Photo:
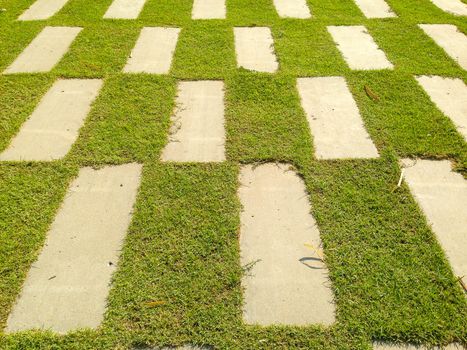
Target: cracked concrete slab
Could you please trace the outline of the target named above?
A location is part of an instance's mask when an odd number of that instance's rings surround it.
[[[19,73],[25,73],[48,72],[56,65],[68,50],[74,40],[82,29],[78,27],[45,27],[4,72],[4,74]]]
[[[437,7],[446,12],[459,16],[467,16],[467,4],[464,3],[460,0],[431,0],[431,2],[437,6]]]
[[[327,28],[348,66],[354,70],[368,70],[389,69],[393,69],[393,65],[387,58],[385,54],[377,45],[364,26],[328,26]]]
[[[140,35],[123,70],[125,73],[141,73],[164,74],[169,73],[177,43],[180,30],[179,28],[155,27],[144,27],[141,31]]]
[[[388,5],[385,0],[354,0],[357,5],[365,16],[365,17],[370,18],[386,18],[397,17],[396,15]]]
[[[145,4],[146,0],[114,0],[102,18],[111,19],[137,19]]]
[[[226,7],[225,0],[194,0],[192,12],[192,19],[226,19]]]
[[[72,145],[76,140],[80,129],[90,109],[102,86],[102,80],[94,79],[69,79],[67,80],[59,80],[50,88],[29,118],[22,126],[19,132],[13,139],[5,151],[0,154],[0,160],[5,161],[49,161],[63,158],[69,151]]]
[[[71,183],[64,200],[49,230],[44,247],[29,272],[20,295],[7,321],[7,333],[31,329],[46,329],[61,333],[83,328],[96,328],[102,321],[106,306],[106,300],[110,286],[111,277],[116,268],[122,243],[129,225],[140,181],[141,164],[126,164],[117,166],[107,166],[98,170],[87,168],[81,169],[77,178]]]
[[[311,14],[307,4],[306,0],[273,0],[274,5],[279,16],[283,18],[293,18],[304,19],[311,18]]]
[[[344,78],[340,77],[318,77],[314,78],[297,78],[297,88],[301,99],[301,103],[306,115],[311,131],[315,148],[315,154],[318,159],[366,158],[378,158],[378,152],[365,128],[357,106]]]
[[[64,6],[69,0],[37,0],[24,12],[19,16],[18,20],[22,21],[37,20],[44,20],[50,18],[63,8]]]
[[[188,81],[178,83],[177,109],[172,118],[172,124],[170,132],[169,141],[162,153],[161,158],[164,161],[187,162],[220,162],[225,160],[224,103],[224,83],[221,81]]]
[[[316,324],[329,325],[334,323],[335,309],[326,267],[322,260],[320,234],[316,223],[310,212],[310,203],[303,181],[287,164],[267,164],[242,166],[239,179],[240,185],[238,193],[242,204],[240,236],[241,263],[248,271],[241,282],[244,288],[244,303],[243,318],[246,323],[264,325],[305,325]],[[306,248],[308,243],[313,248]]]

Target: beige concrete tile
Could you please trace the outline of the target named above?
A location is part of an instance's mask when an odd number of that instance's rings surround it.
[[[301,99],[301,103],[306,115],[313,137],[316,158],[321,159],[360,158],[375,158],[379,156],[376,148],[365,129],[357,106],[344,78],[340,77],[319,77],[315,78],[297,78],[297,87]]]
[[[162,153],[161,159],[164,161],[187,162],[220,162],[225,160],[224,103],[224,85],[222,81],[194,81],[190,82],[180,82],[178,88],[177,105],[177,109],[172,118],[172,124],[170,132],[169,141]]]
[[[237,66],[242,67],[249,70],[272,73],[276,72],[278,68],[278,63],[274,52],[272,35],[270,29],[267,27],[234,27],[235,46],[237,61]]]
[[[302,19],[311,18],[311,14],[307,4],[306,0],[273,0],[274,5],[277,11],[279,16],[285,18],[298,18]]]
[[[356,70],[366,70],[389,69],[393,69],[393,65],[388,60],[385,54],[377,45],[364,26],[327,26],[328,30],[336,44],[343,57],[351,69]]]
[[[56,332],[63,333],[85,327],[96,328],[102,321],[112,274],[116,268],[120,249],[131,219],[131,215],[140,181],[141,166],[136,163],[117,166],[109,166],[96,170],[89,168],[81,169],[79,175],[71,184],[63,202],[48,233],[46,241],[41,253],[29,272],[18,300],[7,321],[7,332],[12,332],[30,329],[49,329]]]
[[[44,20],[50,18],[63,8],[63,7],[69,0],[37,0],[17,19],[21,21],[36,20]]]
[[[106,12],[103,17],[107,19],[137,19],[139,15],[145,4],[146,0],[114,0]]]
[[[192,12],[192,19],[226,19],[226,7],[225,0],[194,0]]]
[[[318,227],[310,212],[310,205],[304,183],[288,165],[270,163],[257,166],[251,165],[241,167],[239,195],[242,204],[240,236],[241,264],[249,267],[248,273],[242,280],[244,291],[244,321],[249,324],[271,325],[275,324],[298,325],[320,324],[329,325],[333,323],[335,311],[326,268],[315,251],[304,246],[311,243],[318,251],[321,244]]]
[[[29,118],[23,125],[6,150],[0,154],[0,160],[7,161],[49,161],[62,158],[66,155],[77,138],[80,129],[90,109],[91,104],[97,96],[102,85],[102,81],[95,79],[72,79],[68,80],[58,80],[46,94]]]
[[[451,170],[451,165],[450,161],[416,160],[405,159],[401,162],[404,169],[404,177],[413,195],[423,211],[432,227],[433,232],[435,233],[451,264],[455,276],[467,276],[467,254],[465,254],[467,246],[467,182],[462,175]],[[463,280],[467,283],[467,277]]]
[[[367,18],[386,18],[397,17],[386,2],[385,0],[354,0],[357,5],[363,13]]]
[[[140,35],[123,71],[129,73],[142,73],[163,74],[167,74],[170,70],[173,57],[176,47],[180,30],[179,28],[153,27],[144,27],[141,31]]]
[[[465,140],[467,141],[467,87],[461,79],[446,78],[439,76],[421,76],[416,78],[419,83],[441,111],[453,121],[459,132],[463,135]]]
[[[455,15],[462,16],[467,16],[467,4],[463,3],[461,0],[431,0],[435,5],[444,11]]]
[[[45,27],[38,35],[25,49],[17,58],[4,72],[4,74],[17,73],[24,73],[47,72],[51,70],[60,60],[67,51],[76,37],[82,29],[77,27]]]
[[[419,24],[420,28],[437,43],[440,47],[444,49],[446,53],[460,65],[463,69],[467,69],[467,37],[458,30],[456,26],[448,24]]]

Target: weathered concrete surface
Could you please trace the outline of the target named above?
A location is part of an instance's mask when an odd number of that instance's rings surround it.
[[[383,0],[354,0],[357,5],[363,13],[367,18],[386,18],[397,17],[386,2]]]
[[[320,159],[363,158],[375,158],[379,156],[376,148],[365,129],[357,106],[344,78],[340,77],[319,77],[315,78],[297,78],[297,84],[302,106],[306,114],[313,138],[316,157]]]
[[[328,30],[336,44],[343,57],[351,69],[360,70],[393,69],[393,65],[388,60],[385,54],[377,45],[364,26],[327,26]]]
[[[278,63],[274,51],[272,34],[268,27],[235,27],[234,30],[236,55],[237,57],[237,66],[247,69],[255,71],[273,73],[278,70]]]
[[[62,158],[66,155],[77,138],[81,127],[90,109],[91,104],[97,96],[102,85],[102,81],[97,79],[72,79],[68,80],[58,80],[45,95],[30,117],[23,125],[6,150],[0,154],[0,160],[31,161],[48,161]]]
[[[467,16],[467,5],[460,0],[431,0],[435,5],[444,11],[455,15],[462,16]]]
[[[449,117],[453,122],[466,141],[467,141],[467,87],[461,79],[446,78],[438,76],[421,76],[416,78],[419,83],[424,89],[431,99],[445,115]]]
[[[420,28],[437,43],[440,47],[444,49],[446,53],[460,65],[463,69],[467,69],[467,37],[458,30],[456,26],[448,24],[419,24]]]
[[[421,346],[409,345],[397,344],[383,343],[375,342],[373,345],[373,349],[376,350],[465,350],[465,348],[458,344],[451,344],[444,347],[431,347]]]
[[[34,20],[44,20],[49,18],[56,14],[69,0],[38,0],[32,4],[17,20],[23,21]]]
[[[310,18],[311,14],[306,2],[306,0],[273,0],[276,9],[280,17],[287,18],[298,18],[303,19]]]
[[[124,72],[131,73],[140,73],[167,74],[170,70],[171,64],[176,47],[180,30],[179,28],[153,27],[144,27],[141,32],[139,37],[124,69]]]
[[[192,19],[226,19],[226,7],[225,0],[194,0],[192,12]]]
[[[333,323],[335,311],[326,268],[316,251],[304,246],[311,243],[318,251],[321,244],[317,225],[310,212],[310,205],[303,181],[287,165],[271,163],[257,166],[249,165],[241,168],[239,195],[243,208],[241,215],[240,244],[242,265],[250,267],[248,275],[243,278],[244,296],[244,319],[246,323],[265,325],[279,324],[298,325],[320,324],[329,325]]]
[[[109,166],[98,170],[83,168],[70,186],[60,209],[48,233],[47,239],[38,259],[33,265],[27,277],[20,296],[7,321],[7,332],[12,332],[35,328],[52,330],[61,333],[85,327],[95,328],[101,323],[105,309],[111,276],[116,267],[121,246],[131,219],[131,214],[140,180],[141,166],[136,163],[117,166]]]
[[[404,159],[402,163],[405,179],[413,195],[423,211],[432,227],[433,231],[436,235],[450,262],[455,275],[460,277],[467,276],[467,255],[465,253],[467,246],[467,182],[462,175],[451,170],[451,163],[447,161],[418,160]],[[463,279],[467,284],[467,277]]]
[[[172,125],[170,133],[169,141],[162,153],[161,159],[165,161],[188,162],[219,162],[225,160],[224,103],[224,85],[222,81],[192,81],[192,82],[179,82],[177,101],[177,110],[172,119]]]
[[[111,19],[136,19],[139,15],[145,4],[146,0],[114,0],[104,15],[104,18]]]
[[[47,72],[51,70],[59,61],[67,51],[76,37],[82,29],[78,27],[45,27],[38,35],[24,50],[17,58],[4,72],[4,74],[17,73],[24,73]]]

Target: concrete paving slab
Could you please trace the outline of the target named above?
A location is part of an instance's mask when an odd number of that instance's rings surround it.
[[[114,0],[106,12],[103,17],[107,19],[137,19],[139,15],[145,4],[146,0]]]
[[[50,18],[63,8],[63,6],[70,0],[38,0],[32,4],[17,20],[23,21],[36,20],[44,20]]]
[[[435,5],[444,11],[455,15],[462,16],[467,16],[467,5],[460,0],[431,0]]]
[[[439,76],[419,76],[416,79],[440,110],[453,121],[459,132],[463,135],[465,140],[467,141],[467,87],[461,79],[453,78],[446,78]]]
[[[467,69],[467,37],[458,30],[456,26],[448,24],[419,24],[420,28],[437,43],[440,47],[444,49],[446,53],[460,65],[463,69]]]
[[[102,321],[112,273],[115,271],[121,246],[131,219],[131,215],[140,181],[141,164],[127,164],[116,166],[109,166],[96,170],[89,168],[81,169],[79,175],[71,184],[63,202],[48,233],[46,241],[42,251],[30,270],[19,298],[7,321],[7,333],[31,329],[49,329],[56,332],[63,333],[85,327],[96,328]]]
[[[364,26],[328,26],[327,28],[343,57],[351,69],[356,70],[366,70],[389,69],[393,69],[393,65],[388,60],[385,54],[377,45]]]
[[[192,12],[192,19],[226,19],[226,7],[225,0],[194,0]]]
[[[102,86],[102,81],[97,79],[72,79],[68,80],[58,80],[45,95],[29,118],[23,125],[6,150],[0,154],[0,160],[5,161],[49,161],[62,158],[66,155],[77,138],[81,127],[90,109],[91,104],[97,96]]]
[[[326,267],[320,259],[320,254],[304,245],[311,244],[319,251],[321,243],[318,228],[314,219],[310,212],[310,205],[304,183],[288,165],[270,163],[257,166],[253,165],[243,166],[240,173],[239,197],[243,206],[241,214],[240,244],[242,265],[248,268],[248,272],[242,281],[244,289],[244,303],[243,318],[246,323],[264,325],[283,324],[288,325],[333,324],[335,319],[335,309]]]
[[[306,2],[306,0],[273,0],[274,4],[279,16],[283,18],[297,18],[302,19],[311,18],[311,14]]]
[[[466,349],[459,344],[452,344],[442,347],[435,347],[421,346],[398,344],[378,342],[373,343],[373,349],[376,350],[464,350]]]
[[[370,18],[386,18],[397,17],[395,13],[391,9],[387,3],[383,0],[354,0],[357,5],[365,16],[365,17]]]
[[[17,58],[4,72],[4,74],[19,73],[49,72],[60,60],[67,51],[76,37],[82,29],[78,27],[45,27],[38,35],[25,49]]]
[[[274,51],[272,34],[268,27],[234,27],[235,46],[237,61],[237,66],[242,67],[249,70],[272,73],[276,72],[278,68],[278,63]]]
[[[193,81],[191,82],[180,82],[178,86],[177,109],[172,118],[172,124],[170,132],[169,141],[162,153],[161,158],[164,161],[187,162],[220,162],[225,160],[224,103],[224,83],[221,81]]]
[[[144,27],[141,32],[133,50],[123,71],[129,73],[141,73],[164,74],[169,73],[173,57],[176,47],[180,30],[179,28],[153,27]]]
[[[314,78],[297,78],[297,87],[301,99],[301,103],[306,115],[313,136],[316,158],[321,159],[364,158],[375,158],[379,156],[377,150],[365,128],[357,106],[344,78],[340,77],[318,77]]]
[[[423,211],[432,227],[433,231],[436,235],[450,262],[455,275],[463,278],[467,285],[467,257],[465,253],[467,246],[467,182],[462,175],[451,170],[451,165],[450,161],[418,160],[405,159],[401,161],[404,169],[404,177],[413,195]]]

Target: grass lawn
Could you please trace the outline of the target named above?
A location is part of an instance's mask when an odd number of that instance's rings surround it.
[[[307,0],[314,17],[307,20],[279,18],[271,0],[227,0],[227,20],[191,20],[192,0],[148,0],[137,20],[102,20],[111,0],[70,0],[59,13],[46,21],[15,21],[34,0],[0,0],[0,63],[2,72],[45,26],[78,26],[84,28],[60,63],[50,73],[0,75],[0,151],[4,150],[50,86],[59,78],[103,78],[105,83],[70,153],[62,160],[51,162],[0,162],[0,330],[4,326],[28,272],[43,246],[47,232],[71,182],[81,167],[136,162],[145,164],[134,213],[113,281],[103,325],[98,329],[77,331],[63,336],[35,331],[0,335],[1,349],[117,349],[188,344],[209,345],[217,349],[371,349],[374,339],[429,344],[467,343],[467,300],[423,214],[405,184],[394,191],[400,177],[399,158],[412,157],[452,160],[457,170],[467,177],[467,145],[449,118],[440,112],[414,78],[418,75],[437,75],[460,78],[467,84],[467,73],[418,27],[419,23],[452,23],[467,35],[467,19],[442,12],[428,0],[385,0],[399,17],[387,19],[366,19],[352,0]],[[241,206],[237,194],[240,165],[267,161],[292,163],[305,182],[323,243],[337,309],[336,322],[332,327],[248,326],[242,322],[242,274],[238,238]],[[359,108],[366,127],[381,156],[378,160],[316,161],[308,124],[295,87],[297,77],[344,76]],[[194,163],[178,164],[158,161],[167,140],[178,80],[225,80],[226,162],[207,164]],[[170,75],[125,74],[121,72],[140,32],[144,26],[170,26],[182,28]],[[366,72],[350,71],[326,29],[327,25],[364,25],[396,69]],[[233,28],[237,26],[270,26],[280,70],[274,74],[258,73],[236,68]],[[373,101],[365,92],[365,85],[381,98]],[[162,305],[149,307],[147,301],[164,300]]]

